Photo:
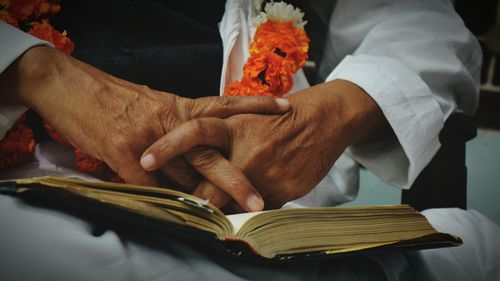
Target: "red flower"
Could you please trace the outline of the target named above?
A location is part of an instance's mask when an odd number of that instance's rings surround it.
[[[45,19],[40,22],[33,22],[31,25],[32,29],[28,33],[40,39],[45,40],[51,43],[58,49],[69,55],[71,55],[74,48],[74,44],[67,36],[66,30],[62,33],[56,30],[49,24],[48,20]]]
[[[64,145],[71,146],[71,144],[65,139],[56,132],[49,124],[44,121],[43,126],[44,128],[52,139]]]
[[[53,0],[2,0],[2,4],[12,16],[18,20],[23,21],[29,19],[38,19],[42,17],[47,17],[56,13],[60,11],[60,6],[59,1]]]
[[[108,169],[107,165],[102,161],[94,158],[86,154],[77,148],[75,148],[76,163],[79,170],[97,175],[106,173]]]
[[[292,21],[282,22],[276,22],[269,20],[257,28],[252,44],[250,46],[250,56],[245,64],[243,68],[243,77],[240,81],[234,82],[229,84],[224,94],[236,96],[255,96],[259,95],[280,97],[287,93],[293,86],[293,81],[292,74],[298,71],[305,63],[308,56],[309,40],[303,29],[294,27]]]
[[[27,163],[33,160],[35,148],[36,145],[33,136],[32,130],[25,124],[26,116],[24,115],[17,120],[13,127],[9,130],[4,138],[0,142],[0,169],[7,167],[12,167]]]
[[[254,40],[250,47],[250,54],[259,53],[275,53],[282,56],[284,60],[288,61],[293,66],[291,70],[292,72],[296,72],[304,65],[308,55],[309,40],[304,30],[303,29],[294,27],[291,21],[281,23],[277,23],[272,21],[267,21],[259,26],[254,36]]]
[[[17,28],[19,28],[19,25],[16,19],[10,15],[7,11],[3,10],[1,10],[0,13],[0,20],[6,22],[6,23],[11,25]]]

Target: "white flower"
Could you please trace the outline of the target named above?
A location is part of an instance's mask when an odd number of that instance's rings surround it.
[[[256,17],[254,23],[258,25],[270,20],[277,22],[281,22],[292,21],[293,25],[298,28],[303,28],[307,21],[303,20],[304,13],[298,8],[295,8],[291,5],[284,2],[270,2],[266,4],[264,8],[265,12],[261,12],[261,14]]]
[[[262,5],[264,1],[265,0],[254,0],[253,3],[253,10],[254,14],[260,13],[262,10]]]
[[[266,22],[267,22],[268,19],[265,13],[263,12],[262,12],[252,20],[252,22],[253,26],[257,27],[262,24]]]

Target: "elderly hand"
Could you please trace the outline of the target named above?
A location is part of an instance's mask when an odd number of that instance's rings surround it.
[[[283,113],[289,109],[288,101],[261,97],[250,98],[210,97],[192,100],[157,91],[116,78],[51,48],[45,47],[34,47],[29,50],[6,70],[0,77],[0,92],[10,93],[1,97],[2,103],[22,104],[38,112],[52,127],[72,144],[91,156],[104,161],[127,182],[149,185],[154,185],[158,183],[154,175],[141,168],[139,161],[142,152],[156,140],[184,122],[198,117],[217,117],[222,118],[239,113]],[[229,185],[221,188],[229,188],[235,185],[244,186],[247,193],[241,195],[244,200],[252,198],[249,205],[244,201],[238,201],[248,210],[257,210],[262,208],[262,199],[245,177],[242,172],[227,162],[221,161],[223,157],[216,151],[208,148],[189,153],[191,164],[202,175],[213,182]],[[174,163],[163,169],[168,179],[186,187],[195,187],[199,180],[191,166],[180,157]]]
[[[210,146],[221,150],[235,166],[241,169],[263,197],[267,208],[276,208],[291,200],[304,196],[326,175],[336,160],[348,145],[368,140],[380,135],[385,135],[390,132],[390,128],[379,107],[362,89],[347,81],[338,80],[318,85],[290,97],[292,109],[284,115],[236,115],[224,120],[215,118],[205,118],[189,121],[174,129],[159,140],[145,152],[143,158],[155,159],[142,167],[151,171],[159,168],[181,154],[200,146]],[[194,192],[198,196],[209,199],[218,206],[223,206],[229,202],[230,196],[234,198],[246,187],[236,186],[230,189],[220,189],[216,187],[228,186],[217,182],[202,182]]]

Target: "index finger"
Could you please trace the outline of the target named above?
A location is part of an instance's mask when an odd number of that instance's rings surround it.
[[[141,160],[141,164],[143,168],[150,171],[157,169],[170,161],[177,156],[183,154],[192,166],[209,181],[230,195],[243,207],[248,211],[257,211],[262,209],[264,204],[261,196],[247,179],[242,171],[232,164],[216,151],[212,149],[200,148],[200,146],[210,146],[223,150],[227,150],[232,139],[230,130],[222,119],[214,118],[202,118],[189,121],[181,125],[165,135],[145,151]],[[214,199],[219,196],[214,196]]]
[[[256,189],[252,185],[241,170],[223,157],[215,150],[203,147],[199,147],[185,154],[185,156],[189,161],[214,187],[210,190],[205,189],[205,194],[195,193],[195,195],[201,196],[205,199],[209,199],[217,206],[221,206],[227,204],[228,194],[246,211],[259,211],[263,209],[264,205],[263,199]]]
[[[288,100],[283,98],[277,98],[262,96],[220,96],[218,97],[206,97],[195,99],[190,101],[191,105],[190,115],[190,119],[205,117],[212,117],[225,118],[237,114],[251,113],[258,114],[278,114],[287,112],[290,108],[290,104]]]
[[[228,146],[231,141],[231,132],[223,120],[216,118],[202,118],[188,121],[177,127],[162,137],[153,144],[144,152],[140,162],[142,166],[145,170],[151,171],[155,170],[169,162],[174,158],[187,152],[198,146],[210,146],[223,151],[227,150]]]

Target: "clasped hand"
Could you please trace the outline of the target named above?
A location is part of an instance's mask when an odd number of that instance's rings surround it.
[[[304,196],[314,188],[328,172],[336,160],[348,145],[365,141],[387,130],[388,126],[379,107],[362,89],[347,81],[337,80],[309,88],[290,97],[291,110],[281,115],[242,114],[223,119],[215,118],[204,118],[194,119],[180,125],[156,141],[143,155],[141,164],[145,169],[152,171],[160,168],[186,152],[208,146],[219,150],[236,168],[244,173],[263,198],[267,209],[280,207],[286,202]],[[240,202],[244,202],[240,196],[247,193],[244,186],[225,184],[223,176],[212,180],[207,178],[198,185],[194,192],[197,196],[208,199],[217,206],[229,206],[229,211],[238,212],[249,210]],[[217,165],[217,161],[206,164]],[[220,170],[222,174],[229,171]],[[232,197],[237,202],[231,202]]]
[[[223,190],[231,190],[235,186],[241,187],[238,194],[232,193],[239,203],[247,211],[259,210],[263,208],[263,200],[240,169],[231,164],[217,151],[208,147],[193,149],[165,164],[155,173],[144,170],[139,163],[140,156],[145,149],[171,130],[189,120],[204,117],[223,118],[240,113],[256,113],[277,114],[285,112],[290,108],[287,100],[264,97],[239,98],[235,97],[209,97],[193,100],[154,90],[119,79],[51,48],[45,47],[35,47],[30,49],[0,75],[0,92],[6,94],[0,96],[1,104],[24,105],[36,111],[62,136],[74,146],[91,156],[104,161],[127,182],[148,185],[159,185],[159,174],[162,179],[188,190],[195,188],[202,177],[216,184]]]
[[[5,104],[24,105],[36,111],[60,134],[73,145],[93,157],[104,161],[127,182],[148,185],[159,185],[159,177],[201,197],[206,198],[219,207],[225,206],[231,211],[256,211],[264,208],[278,208],[288,201],[304,196],[323,178],[346,147],[351,144],[364,141],[386,132],[389,127],[379,107],[362,89],[346,81],[337,80],[312,87],[294,95],[289,100],[264,97],[210,97],[193,100],[154,90],[119,79],[48,47],[34,47],[29,50],[0,75],[0,92],[5,93],[0,99]]]

